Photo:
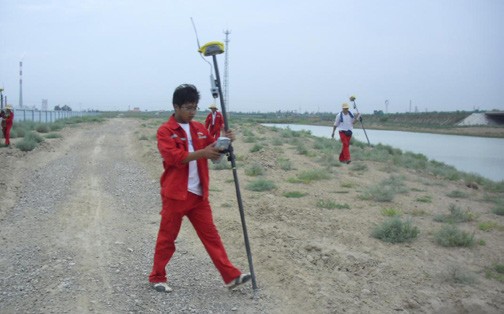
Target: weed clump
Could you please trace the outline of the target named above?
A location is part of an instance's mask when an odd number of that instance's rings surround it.
[[[452,225],[444,225],[435,235],[435,239],[438,244],[445,247],[469,247],[473,246],[475,242],[474,238],[474,234],[470,234],[457,228],[456,226]]]
[[[446,215],[441,214],[434,216],[434,220],[438,222],[451,223],[457,223],[468,222],[474,220],[475,216],[470,210],[464,211],[457,206],[453,204],[451,204],[449,208],[450,213]]]
[[[264,169],[260,164],[256,163],[253,164],[245,169],[245,174],[249,176],[259,176],[264,174]]]
[[[305,193],[297,191],[292,191],[290,192],[284,192],[283,195],[284,197],[289,198],[299,198],[303,197],[307,195],[307,193]]]
[[[276,188],[276,185],[271,181],[263,179],[258,179],[258,180],[251,182],[246,187],[248,190],[261,192],[262,191],[267,191],[272,190]]]
[[[398,243],[409,242],[416,238],[419,233],[419,229],[417,227],[412,225],[411,221],[402,221],[399,217],[394,217],[388,220],[387,220],[380,225],[376,226],[372,232],[372,236],[385,242],[394,243]]]

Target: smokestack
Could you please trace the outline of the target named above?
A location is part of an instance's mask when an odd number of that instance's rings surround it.
[[[20,77],[19,81],[20,85],[19,104],[19,107],[20,109],[23,108],[23,101],[22,84],[22,61],[19,62],[20,69],[19,73]]]

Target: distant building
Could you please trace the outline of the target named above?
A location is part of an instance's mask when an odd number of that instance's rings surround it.
[[[135,112],[140,112],[140,108],[138,107],[134,107],[132,111]]]

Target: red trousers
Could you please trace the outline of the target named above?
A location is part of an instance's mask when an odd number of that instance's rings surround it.
[[[339,133],[342,145],[342,149],[340,154],[339,157],[340,162],[346,162],[351,160],[349,145],[350,146],[351,135],[349,136],[345,135],[345,133],[340,131]]]
[[[208,200],[204,200],[201,196],[196,195],[189,192],[187,200],[176,200],[163,198],[162,203],[161,220],[155,250],[153,268],[148,280],[153,283],[160,282],[167,282],[166,266],[173,255],[175,251],[175,240],[180,230],[182,222],[184,216],[187,216],[192,224],[215,266],[220,273],[225,283],[229,283],[241,274],[241,271],[232,265],[228,258],[219,234],[214,224],[210,205]]]
[[[3,127],[2,129],[5,140],[5,145],[10,145],[10,134],[11,126],[6,126],[8,127]]]
[[[217,138],[221,136],[220,135],[221,127],[217,125],[211,125],[209,128],[209,132],[214,138],[215,139],[219,139]]]

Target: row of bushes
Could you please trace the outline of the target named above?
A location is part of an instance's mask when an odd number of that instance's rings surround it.
[[[40,143],[44,141],[44,138],[56,138],[61,137],[61,135],[55,132],[62,130],[65,126],[70,125],[87,122],[100,122],[104,120],[103,118],[96,116],[74,117],[50,123],[41,123],[30,121],[16,122],[14,123],[10,133],[11,139],[22,138],[22,140],[15,142],[15,147],[22,151],[31,151]],[[44,137],[40,134],[45,134]]]

